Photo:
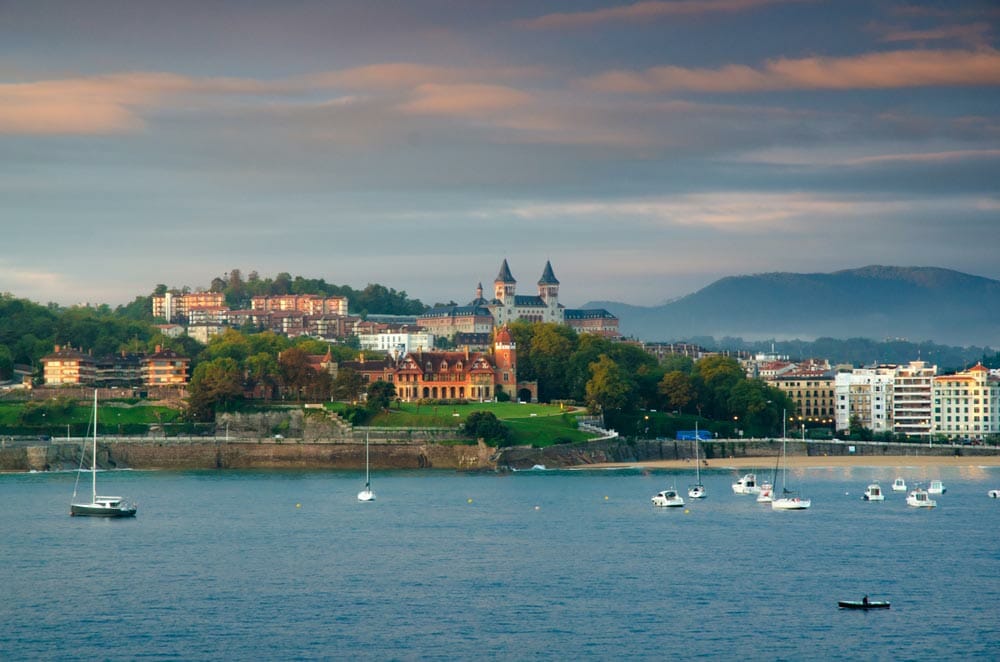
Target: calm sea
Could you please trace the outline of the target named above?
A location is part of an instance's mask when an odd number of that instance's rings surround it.
[[[0,475],[0,659],[214,660],[267,659],[599,659],[733,658],[791,660],[838,658],[901,660],[997,658],[1000,654],[1000,500],[987,498],[987,490],[1000,487],[1000,470],[990,469],[801,469],[788,479],[814,500],[811,511],[777,512],[730,491],[737,472],[713,471],[702,476],[710,497],[681,509],[654,509],[648,500],[657,490],[694,482],[691,472],[589,471],[537,471],[503,475],[471,475],[432,471],[373,473],[376,503],[356,502],[363,480],[358,472],[111,472],[99,474],[100,492],[129,495],[140,501],[137,519],[111,521],[67,516],[75,473]],[[902,494],[888,492],[886,503],[861,502],[864,485],[878,478],[886,491],[898,472],[911,483],[942,477],[948,490],[932,511],[907,508]],[[868,613],[837,610],[837,600],[860,598],[892,600],[892,610]]]

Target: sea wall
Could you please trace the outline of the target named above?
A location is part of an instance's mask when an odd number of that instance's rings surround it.
[[[110,441],[98,443],[98,466],[102,468],[160,469],[320,469],[324,468],[357,469],[364,467],[365,455],[364,442],[336,443],[275,443],[208,441],[179,442],[175,441]],[[406,469],[429,468],[464,470],[486,470],[495,468],[494,449],[484,445],[381,442],[373,441],[368,444],[371,466],[380,469]],[[0,471],[17,472],[76,469],[80,463],[81,444],[52,443],[44,445],[4,447],[0,451]]]

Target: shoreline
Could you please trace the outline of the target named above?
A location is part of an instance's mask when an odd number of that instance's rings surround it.
[[[868,467],[958,467],[1000,466],[1000,455],[956,456],[906,455],[895,456],[881,455],[859,455],[855,456],[790,456],[786,458],[787,468]],[[566,468],[577,470],[592,470],[631,468],[654,469],[694,469],[693,460],[644,460],[632,462],[617,462],[574,465]],[[703,461],[702,470],[723,469],[761,469],[774,467],[775,456],[748,457],[715,458]]]

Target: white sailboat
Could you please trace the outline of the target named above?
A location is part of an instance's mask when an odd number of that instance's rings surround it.
[[[366,502],[375,501],[375,495],[371,488],[370,475],[369,452],[369,439],[366,432],[365,450],[366,452],[366,480],[364,489],[358,493],[357,497],[359,501]]]
[[[96,388],[94,392],[93,418],[92,465],[90,471],[92,479],[92,497],[90,502],[77,500],[77,489],[84,459],[85,451],[81,453],[81,464],[79,469],[72,499],[70,512],[71,516],[117,517],[134,517],[137,511],[136,505],[119,496],[98,496],[96,482],[97,465],[96,461],[97,453],[97,393]]]
[[[695,452],[696,474],[696,484],[689,487],[688,494],[690,498],[704,498],[706,494],[705,488],[701,482],[700,475],[700,459],[699,455],[700,439],[697,422],[695,423]]]
[[[811,500],[799,497],[797,493],[788,490],[786,486],[787,468],[787,451],[786,453],[787,440],[783,439],[782,463],[783,467],[782,484],[782,493],[781,497],[772,499],[771,506],[773,510],[804,510],[811,507]],[[804,439],[804,430],[803,432],[803,441]]]

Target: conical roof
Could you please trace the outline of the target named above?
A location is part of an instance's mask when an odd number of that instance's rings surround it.
[[[517,283],[511,273],[506,259],[504,259],[501,266],[500,271],[495,280],[495,282],[512,283]]]
[[[554,275],[550,262],[547,260],[543,273],[537,285],[558,285],[559,282]]]

